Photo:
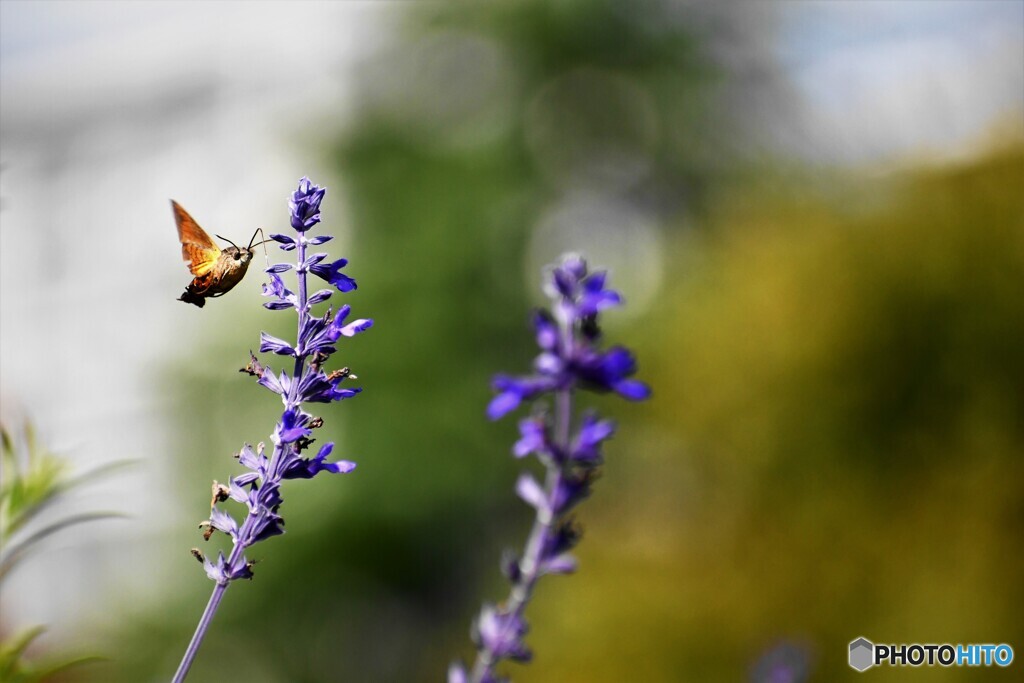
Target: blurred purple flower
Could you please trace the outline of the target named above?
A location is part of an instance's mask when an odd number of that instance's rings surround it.
[[[519,615],[500,611],[492,605],[485,605],[473,626],[473,634],[478,646],[491,652],[498,658],[508,658],[520,661],[529,661],[531,654],[522,642],[522,638],[528,630],[525,622]]]
[[[533,324],[537,343],[541,350],[534,362],[534,374],[516,377],[498,374],[493,381],[493,387],[497,393],[488,406],[487,413],[491,419],[498,419],[524,402],[548,392],[579,387],[601,392],[613,391],[630,400],[637,401],[648,399],[651,389],[644,383],[630,378],[636,371],[636,362],[631,353],[623,347],[614,347],[604,352],[596,347],[598,335],[596,317],[600,310],[623,303],[617,292],[605,288],[607,277],[603,270],[588,275],[585,261],[574,254],[564,257],[562,264],[553,268],[545,289],[554,300],[554,315],[542,310],[534,313]]]
[[[555,414],[537,412],[519,423],[520,437],[511,450],[518,459],[533,453],[548,471],[543,485],[528,473],[516,480],[516,494],[536,511],[535,521],[521,557],[506,553],[502,560],[503,572],[513,585],[509,597],[501,606],[484,605],[470,632],[479,654],[471,671],[458,662],[450,665],[448,683],[492,683],[500,680],[494,669],[502,659],[529,661],[530,653],[523,640],[528,628],[522,615],[538,578],[546,574],[573,573],[577,563],[570,553],[582,534],[568,512],[590,494],[597,468],[602,462],[601,445],[616,431],[613,421],[600,419],[594,411],[585,412],[572,436],[572,396],[577,389],[616,393],[629,400],[642,401],[651,395],[648,385],[630,377],[637,371],[634,356],[622,346],[603,351],[598,346],[597,316],[603,310],[622,303],[621,295],[606,287],[607,276],[603,271],[588,273],[587,263],[577,255],[566,255],[558,266],[552,267],[544,289],[553,300],[552,311],[536,310],[531,321],[540,351],[533,364],[534,373],[522,376],[496,375],[491,384],[496,393],[486,409],[490,419],[498,419],[526,402],[548,394],[554,394]]]
[[[791,642],[782,642],[768,649],[755,663],[751,670],[750,683],[805,683],[809,679],[810,669],[810,654],[807,647]]]
[[[580,427],[571,449],[571,458],[576,461],[596,464],[600,464],[602,457],[600,451],[601,444],[612,436],[615,430],[615,423],[610,420],[600,420],[594,411],[588,411],[584,416]]]

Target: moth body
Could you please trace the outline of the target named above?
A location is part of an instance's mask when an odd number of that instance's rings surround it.
[[[195,276],[178,300],[201,307],[205,306],[205,299],[220,296],[228,292],[243,279],[254,253],[251,247],[244,248],[233,245],[220,250],[209,236],[191,217],[182,207],[172,200],[172,206],[177,224],[179,240],[182,247],[182,257],[189,265],[189,270]]]

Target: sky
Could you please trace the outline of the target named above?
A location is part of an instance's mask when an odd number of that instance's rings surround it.
[[[928,1],[914,0],[857,2],[830,0],[820,2],[785,2],[778,51],[780,61],[804,99],[808,145],[798,152],[810,160],[852,165],[878,163],[905,156],[939,159],[958,156],[970,151],[993,126],[1009,126],[1019,137],[1024,131],[1024,2],[1012,0]]]

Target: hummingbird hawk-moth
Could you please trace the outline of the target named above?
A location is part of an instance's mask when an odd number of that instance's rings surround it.
[[[188,263],[189,270],[194,277],[178,300],[203,308],[206,298],[220,297],[229,291],[243,279],[253,255],[253,242],[261,230],[256,230],[247,248],[239,247],[229,240],[217,235],[221,239],[230,243],[230,247],[220,249],[211,238],[177,202],[171,200],[184,262]]]

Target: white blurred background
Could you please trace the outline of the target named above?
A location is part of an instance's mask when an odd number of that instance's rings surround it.
[[[165,528],[194,524],[193,515],[173,508],[164,482],[178,455],[169,451],[163,412],[168,408],[161,386],[168,358],[194,358],[192,348],[224,333],[213,305],[202,311],[175,301],[191,277],[180,260],[169,198],[177,199],[209,231],[245,243],[256,227],[285,227],[288,191],[302,175],[325,178],[317,131],[323,126],[333,132],[344,118],[351,73],[386,33],[386,4],[370,2],[279,3],[5,2],[0,3],[0,254],[0,384],[5,421],[19,414],[32,418],[45,444],[72,460],[77,471],[111,460],[135,458],[140,465],[122,476],[90,487],[77,501],[81,509],[128,512],[129,520],[96,523],[84,548],[70,531],[57,537],[4,587],[3,610],[13,623],[50,623],[57,633],[100,608],[111,591],[127,591],[142,598],[152,589],[158,555],[147,543]],[[250,274],[236,295],[257,299],[259,276]],[[332,196],[335,230],[344,235],[337,198]]]

